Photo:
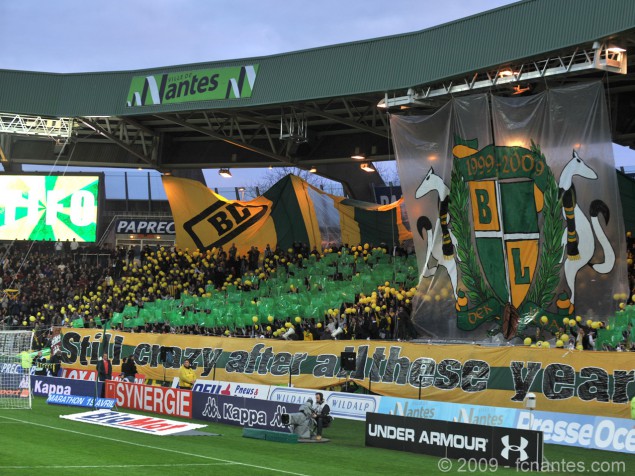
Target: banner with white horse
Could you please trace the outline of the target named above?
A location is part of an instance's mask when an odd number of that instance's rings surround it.
[[[500,335],[507,339],[560,332],[567,324],[614,315],[620,303],[628,298],[625,236],[603,85],[598,82],[551,90],[525,97],[502,97],[486,94],[452,99],[431,116],[392,115],[391,122],[400,179],[413,234],[421,279],[413,308],[416,325],[431,337],[469,339]]]

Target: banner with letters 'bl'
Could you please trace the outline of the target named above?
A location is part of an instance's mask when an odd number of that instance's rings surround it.
[[[506,339],[536,335],[536,329],[555,333],[576,325],[577,316],[606,318],[614,315],[620,302],[628,299],[625,235],[604,88],[600,82],[591,82],[526,96],[501,97],[486,93],[452,99],[430,116],[390,116],[401,186],[412,229],[420,274],[419,291],[413,303],[416,325],[435,337],[472,339],[500,333]]]

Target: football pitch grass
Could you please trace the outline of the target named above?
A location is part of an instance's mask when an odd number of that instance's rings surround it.
[[[331,442],[320,444],[290,444],[243,438],[241,427],[211,423],[201,430],[221,436],[158,436],[60,419],[60,415],[80,413],[91,409],[47,405],[43,397],[35,397],[32,410],[0,410],[0,475],[47,475],[135,475],[336,475],[428,475],[484,472],[504,475],[521,473],[515,469],[487,467],[453,460],[451,470],[442,473],[437,457],[366,447],[364,443],[364,422],[338,419],[324,432]],[[568,470],[535,474],[633,474],[635,470],[635,455],[552,445],[545,445],[545,456],[553,467],[565,469],[563,462],[570,465]]]

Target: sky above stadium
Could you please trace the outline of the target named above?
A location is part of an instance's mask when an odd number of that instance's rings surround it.
[[[0,50],[0,68],[7,69],[65,73],[129,70],[268,55],[421,30],[512,3],[514,0],[446,0],[442,2],[415,0],[324,0],[317,2],[278,0],[135,0],[104,2],[88,2],[84,0],[31,0],[27,1],[0,1],[4,46]],[[261,172],[234,169],[235,186],[249,186]],[[616,164],[635,163],[632,152],[625,148],[615,147]],[[207,171],[206,176],[210,187],[228,187],[214,171]]]

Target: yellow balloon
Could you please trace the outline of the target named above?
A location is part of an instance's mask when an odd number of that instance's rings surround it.
[[[546,316],[542,316],[540,320],[542,321],[540,322],[544,324],[548,323],[548,317]]]
[[[295,318],[295,322],[298,323],[302,322],[301,321],[301,317],[297,316]]]
[[[321,328],[322,327],[322,323],[318,322],[316,326],[317,328]]]
[[[270,315],[267,318],[268,322],[270,322],[270,323],[274,321],[274,317]]]
[[[556,343],[556,347],[560,348],[563,347],[564,344],[562,340],[557,340]]]
[[[526,337],[524,340],[524,345],[528,346],[531,345],[532,341],[533,340],[529,337]]]
[[[258,316],[254,316],[253,315],[252,320],[254,323],[258,322]]]

